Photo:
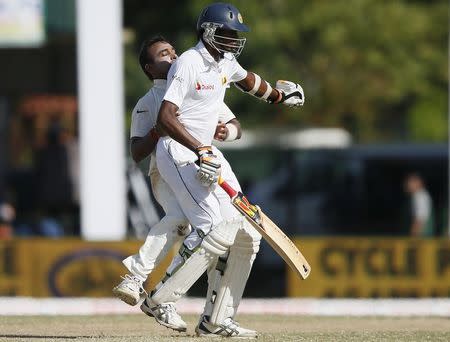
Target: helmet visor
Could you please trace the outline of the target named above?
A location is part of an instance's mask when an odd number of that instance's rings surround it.
[[[213,36],[213,40],[212,43],[216,49],[222,52],[227,52],[232,53],[236,58],[241,53],[244,47],[246,40],[246,38],[233,38],[216,34]]]
[[[245,38],[240,38],[237,31],[233,30],[225,29],[215,26],[214,25],[209,33],[209,39],[207,42],[213,47],[220,52],[225,53],[227,52],[232,54],[236,57],[238,57],[242,51],[244,47],[246,40]]]

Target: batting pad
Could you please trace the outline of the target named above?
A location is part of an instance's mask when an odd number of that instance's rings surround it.
[[[170,302],[175,302],[184,295],[187,291],[198,279],[214,262],[218,257],[225,254],[234,240],[239,225],[235,222],[223,222],[209,232],[209,234],[204,237],[198,249],[187,258],[180,255],[183,259],[181,263],[176,268],[163,282],[159,284],[156,290],[151,297],[156,304],[160,304]]]
[[[161,304],[169,302],[174,302],[181,298],[202,274],[203,274],[214,257],[212,254],[206,252],[204,248],[200,247],[190,258],[156,290],[150,298],[157,304]]]
[[[161,221],[151,228],[144,243],[137,254],[130,256],[123,260],[123,263],[131,273],[139,278],[140,280],[145,281],[150,273],[154,270],[155,265],[159,264],[168,253],[175,243],[177,243],[185,238],[182,234],[187,233],[190,229],[187,221],[167,215],[161,219]]]
[[[235,243],[230,248],[230,252],[227,261],[225,271],[218,284],[211,298],[211,302],[213,303],[212,312],[210,316],[210,322],[216,325],[221,324],[228,317],[233,318],[241,301],[244,289],[257,253],[259,250],[261,235],[251,226],[245,221],[243,227],[236,235]],[[206,306],[204,315],[208,315],[208,306]]]
[[[205,306],[203,312],[203,316],[207,316],[210,317],[213,308],[213,304],[217,295],[217,291],[220,285],[220,281],[225,272],[226,264],[228,257],[228,253],[216,259],[212,266],[208,268],[208,286]]]

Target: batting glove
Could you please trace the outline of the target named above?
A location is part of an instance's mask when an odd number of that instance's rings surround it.
[[[294,107],[303,106],[305,100],[304,91],[300,85],[290,81],[282,80],[278,80],[276,83],[276,89],[281,93],[281,98],[273,103],[281,103],[285,105],[290,107]]]
[[[218,181],[221,171],[221,166],[217,156],[213,154],[211,146],[202,146],[195,149],[198,156],[198,162],[199,168],[197,172],[197,178],[203,186],[210,186]]]

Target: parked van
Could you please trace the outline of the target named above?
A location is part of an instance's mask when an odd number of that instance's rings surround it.
[[[407,234],[407,223],[408,199],[403,188],[404,178],[408,173],[417,172],[422,176],[433,200],[435,220],[435,235],[440,235],[447,231],[448,181],[448,146],[444,144],[388,144],[384,145],[359,145],[342,148],[276,148],[272,146],[252,147],[236,150],[222,149],[241,183],[248,197],[263,208],[266,213],[290,235],[400,235]]]

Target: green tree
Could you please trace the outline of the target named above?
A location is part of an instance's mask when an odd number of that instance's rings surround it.
[[[293,0],[237,1],[233,4],[240,9],[245,21],[252,29],[247,35],[246,46],[239,60],[244,67],[260,74],[273,83],[277,78],[299,81],[305,89],[306,105],[300,110],[294,110],[280,106],[270,106],[232,89],[227,94],[227,101],[243,123],[246,128],[272,125],[300,128],[312,126],[342,126],[348,128],[360,141],[391,140],[446,141],[448,132],[448,2],[443,0],[427,1],[409,1],[405,0],[389,1],[375,0],[319,1]],[[124,5],[129,6],[127,24],[137,30],[139,39],[152,32],[163,32],[174,41],[179,51],[195,44],[195,23],[200,10],[211,1],[202,0],[186,1],[166,1],[157,8],[147,9],[137,0],[127,0]]]

